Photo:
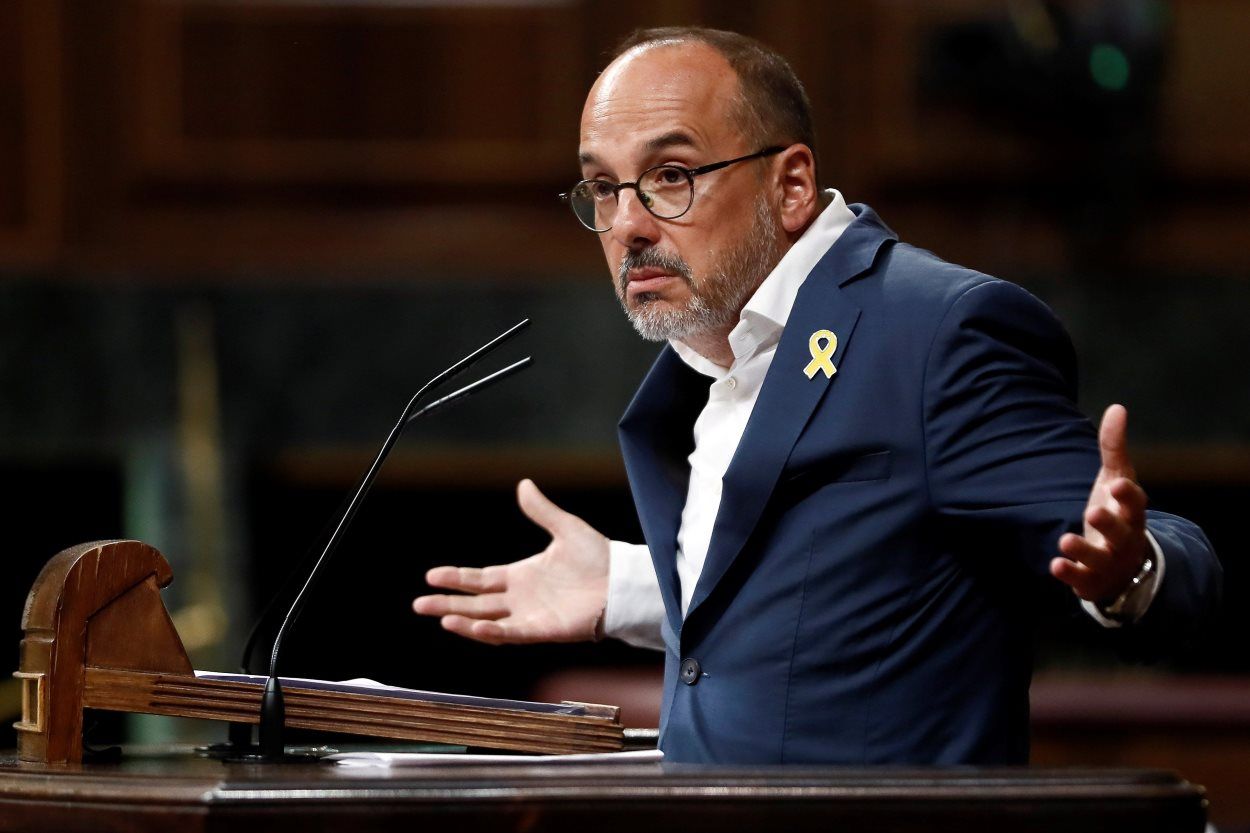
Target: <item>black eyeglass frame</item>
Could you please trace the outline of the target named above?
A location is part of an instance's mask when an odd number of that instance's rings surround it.
[[[689,169],[679,165],[671,164],[660,165],[644,170],[636,181],[615,183],[600,179],[580,180],[570,192],[558,194],[559,199],[569,205],[581,225],[594,233],[601,234],[611,230],[612,225],[602,229],[593,228],[584,221],[573,206],[572,193],[583,185],[589,183],[598,183],[610,187],[619,206],[619,193],[626,189],[633,189],[639,196],[639,201],[647,211],[657,218],[668,220],[677,219],[689,212],[693,205],[694,197],[694,178],[703,174],[710,173],[744,161],[767,157],[782,152],[787,147],[774,145],[746,155]],[[649,196],[641,190],[640,183],[645,180],[647,173],[662,169],[671,169],[679,171],[686,177],[690,195],[686,208],[678,214],[667,216],[656,213],[649,205]]]

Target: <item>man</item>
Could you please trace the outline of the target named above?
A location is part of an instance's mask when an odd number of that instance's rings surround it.
[[[1073,405],[1075,364],[1067,338],[1049,310],[1022,290],[902,244],[871,210],[818,189],[809,109],[801,86],[784,60],[743,36],[698,28],[641,31],[625,44],[591,89],[580,123],[581,184],[568,196],[580,221],[599,235],[622,305],[642,336],[668,342],[621,422],[619,436],[647,547],[616,544],[546,500],[528,480],[517,489],[522,510],[553,534],[550,547],[527,560],[481,570],[438,567],[426,576],[431,585],[467,593],[419,597],[413,607],[461,635],[492,643],[592,639],[602,632],[667,649],[660,745],[669,760],[722,762],[997,763],[1026,761],[1030,635],[1036,605],[1065,583],[1095,619],[1150,641],[1190,634],[1212,613],[1219,593],[1220,569],[1202,533],[1186,521],[1149,511],[1125,450],[1126,413],[1118,405],[1107,410],[1098,436]]]

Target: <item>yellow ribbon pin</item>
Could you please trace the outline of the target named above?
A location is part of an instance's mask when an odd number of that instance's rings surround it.
[[[829,330],[820,330],[813,333],[809,340],[809,350],[813,360],[804,369],[805,375],[812,380],[818,371],[823,371],[828,379],[838,371],[831,361],[832,356],[837,350],[837,336]],[[820,346],[823,341],[825,346]]]

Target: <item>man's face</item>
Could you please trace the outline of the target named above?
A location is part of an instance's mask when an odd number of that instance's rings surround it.
[[[696,178],[694,204],[684,216],[666,221],[649,214],[633,189],[622,189],[614,224],[599,236],[624,309],[642,336],[656,340],[683,339],[729,331],[750,295],[781,257],[778,221],[768,200],[756,162],[749,162]],[[739,85],[733,71],[717,51],[696,42],[633,50],[610,64],[591,90],[581,117],[580,148],[583,178],[633,182],[646,169],[666,163],[691,168],[757,151],[741,134],[730,110]]]

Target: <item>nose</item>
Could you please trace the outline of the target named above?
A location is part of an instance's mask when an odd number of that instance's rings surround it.
[[[619,244],[630,249],[639,249],[646,248],[658,242],[660,231],[658,219],[643,206],[641,198],[637,191],[631,188],[620,190],[617,211],[610,233]]]

